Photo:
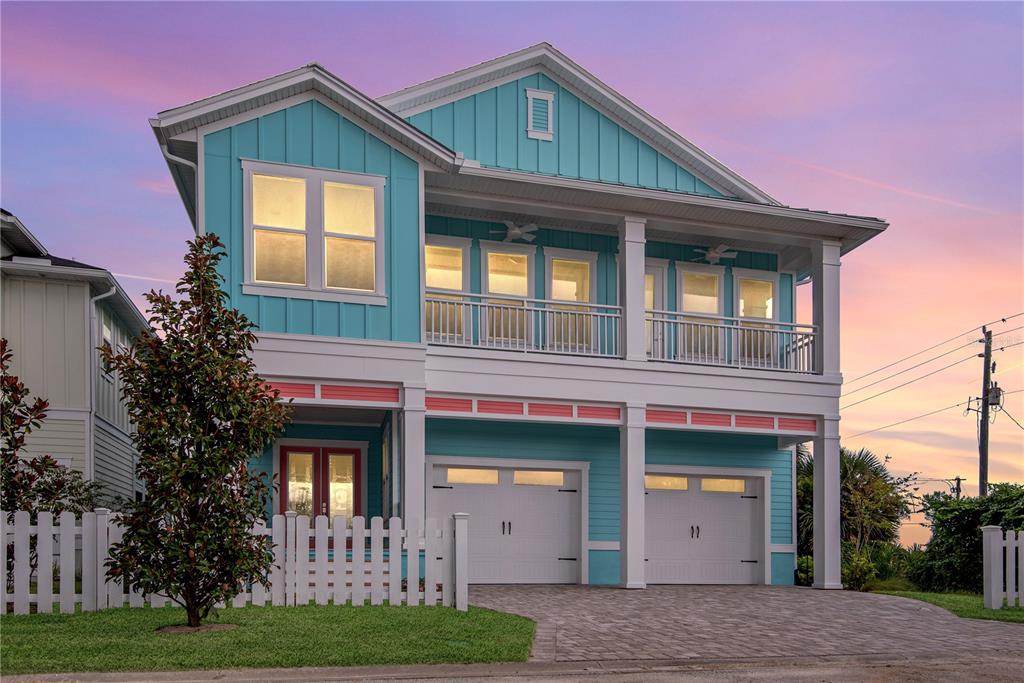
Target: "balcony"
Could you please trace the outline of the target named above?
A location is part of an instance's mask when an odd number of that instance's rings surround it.
[[[749,369],[771,370],[799,373],[814,373],[817,333],[813,325],[780,322],[767,320],[653,310],[647,310],[645,316],[647,343],[647,356],[649,360]]]
[[[598,357],[621,357],[619,338],[621,308],[617,306],[504,296],[497,297],[446,291],[427,290],[425,304],[426,339],[429,344],[536,353],[543,353]]]

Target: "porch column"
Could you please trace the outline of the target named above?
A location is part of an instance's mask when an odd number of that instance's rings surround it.
[[[404,389],[404,404],[402,412],[402,461],[403,465],[402,490],[402,510],[404,519],[416,518],[422,521],[425,516],[425,388],[406,385]]]
[[[644,286],[645,260],[645,220],[631,217],[624,217],[619,226],[619,254],[618,258],[620,295],[619,300],[623,309],[622,314],[620,333],[623,357],[629,360],[646,361]]]
[[[817,329],[818,335],[815,347],[815,370],[826,375],[838,375],[840,371],[840,250],[841,246],[840,242],[825,241],[818,244],[813,248],[812,271],[813,321]]]
[[[814,440],[813,479],[813,537],[814,587],[824,589],[841,589],[840,478],[839,419],[823,419],[819,433]]]
[[[630,404],[625,407],[625,420],[620,429],[620,585],[626,589],[645,588],[645,484],[644,480],[645,466],[645,405]]]

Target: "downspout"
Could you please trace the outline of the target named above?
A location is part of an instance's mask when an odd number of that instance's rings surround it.
[[[94,481],[94,439],[96,412],[96,395],[95,391],[96,383],[97,361],[95,354],[97,345],[96,340],[96,305],[98,301],[114,295],[118,289],[114,284],[109,291],[91,298],[89,308],[89,339],[90,343],[89,350],[89,420],[87,432],[87,456],[86,460],[87,480]]]
[[[199,191],[199,176],[197,163],[170,153],[166,143],[161,143],[160,148],[163,155],[168,162],[185,165],[193,170],[194,178],[196,185],[196,192],[197,198]],[[198,217],[199,209],[198,200],[196,199],[194,208],[196,214],[194,218],[197,229],[200,224],[199,215]]]

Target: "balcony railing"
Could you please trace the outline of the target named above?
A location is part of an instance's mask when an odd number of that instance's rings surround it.
[[[431,344],[529,352],[608,357],[620,357],[619,342],[621,307],[561,301],[428,290],[425,301],[426,340]]]
[[[757,319],[729,317],[666,311],[650,310],[646,312],[647,355],[650,360],[741,368],[762,369],[806,373],[815,373],[815,346],[817,342],[817,331],[814,326]]]

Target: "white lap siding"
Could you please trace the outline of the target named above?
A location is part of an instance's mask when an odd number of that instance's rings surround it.
[[[95,427],[94,438],[94,480],[103,483],[107,494],[134,500],[135,491],[134,476],[135,452],[128,434],[102,419],[97,418],[94,423]]]

